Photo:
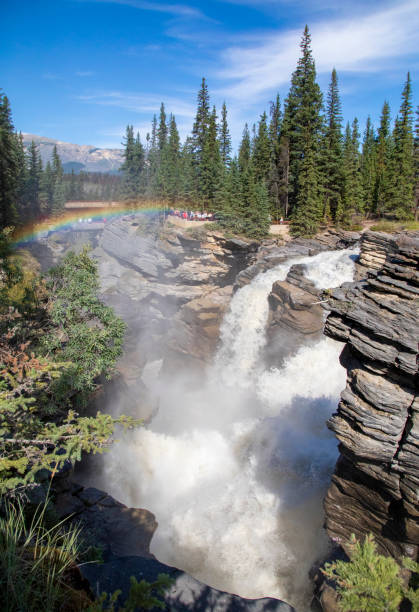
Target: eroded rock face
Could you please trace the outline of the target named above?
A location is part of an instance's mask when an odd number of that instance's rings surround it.
[[[374,534],[380,551],[398,557],[403,555],[416,556],[419,543],[419,404],[417,393],[419,318],[419,233],[390,236],[375,232],[367,232],[362,238],[360,264],[371,267],[364,279],[332,291],[328,306],[331,311],[325,326],[325,334],[347,343],[340,359],[348,372],[346,389],[342,393],[337,413],[333,415],[328,424],[340,442],[340,455],[325,502],[327,529],[330,537],[344,546],[352,532],[359,538],[369,532]]]

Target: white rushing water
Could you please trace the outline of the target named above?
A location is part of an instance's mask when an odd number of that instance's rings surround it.
[[[146,383],[159,398],[159,411],[150,426],[129,434],[105,460],[106,485],[111,494],[130,506],[145,507],[155,514],[159,524],[151,549],[159,560],[183,569],[212,586],[248,597],[274,596],[293,604],[299,612],[306,612],[311,593],[308,572],[313,563],[327,548],[327,540],[322,528],[322,501],[337,455],[335,438],[326,430],[325,421],[336,408],[339,395],[345,384],[346,374],[338,359],[342,345],[324,337],[313,346],[300,348],[280,369],[265,369],[262,360],[268,311],[268,296],[274,281],[284,279],[291,265],[303,262],[308,268],[307,276],[320,288],[334,287],[352,279],[354,267],[351,251],[325,252],[314,257],[294,259],[258,276],[235,294],[222,324],[220,346],[206,379],[200,386],[192,385],[189,372],[179,372],[172,384],[160,388],[156,374],[159,364],[151,364],[146,372]]]

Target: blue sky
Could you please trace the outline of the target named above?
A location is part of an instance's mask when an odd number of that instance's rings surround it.
[[[299,57],[299,41],[305,24],[309,24],[320,87],[326,92],[332,68],[337,68],[345,122],[358,115],[363,130],[367,114],[377,125],[383,101],[389,100],[393,118],[400,106],[400,97],[407,71],[411,71],[415,107],[419,102],[419,0],[384,1],[371,0],[221,0],[176,2],[155,0],[3,0],[1,12],[3,26],[0,44],[0,86],[10,99],[16,128],[23,131],[75,143],[109,147],[119,147],[127,123],[133,124],[144,141],[153,113],[158,113],[160,102],[164,100],[167,112],[175,115],[183,138],[191,129],[195,110],[196,96],[203,75],[207,78],[212,101],[218,108],[226,100],[234,143],[238,143],[245,122],[256,122],[278,91],[284,101],[288,90],[290,78]]]

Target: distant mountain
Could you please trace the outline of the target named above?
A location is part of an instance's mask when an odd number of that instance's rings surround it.
[[[100,148],[88,145],[79,145],[64,142],[45,137],[24,133],[22,135],[25,148],[29,146],[32,140],[37,144],[44,164],[51,159],[54,145],[56,145],[58,153],[62,161],[65,172],[71,172],[72,168],[76,173],[81,170],[93,172],[116,172],[123,162],[123,153],[122,149],[108,149]]]

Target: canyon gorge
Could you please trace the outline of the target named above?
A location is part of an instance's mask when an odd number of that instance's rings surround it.
[[[419,435],[417,385],[419,262],[418,233],[398,235],[329,231],[314,240],[298,239],[285,244],[273,239],[259,243],[232,238],[204,228],[184,229],[160,225],[157,218],[133,215],[109,222],[101,232],[56,232],[32,245],[32,251],[46,269],[68,249],[90,242],[99,267],[102,297],[128,325],[125,346],[114,380],[103,383],[90,409],[116,414],[125,413],[144,419],[144,427],[122,435],[107,455],[85,461],[72,478],[65,474],[57,480],[57,506],[62,518],[74,514],[105,548],[105,564],[84,570],[90,584],[100,584],[100,590],[111,590],[136,573],[151,579],[164,570],[176,579],[165,600],[171,610],[273,610],[307,612],[312,604],[313,581],[321,564],[339,549],[344,553],[349,536],[374,533],[380,551],[398,558],[417,555]],[[333,610],[333,587],[318,580],[315,609]]]

